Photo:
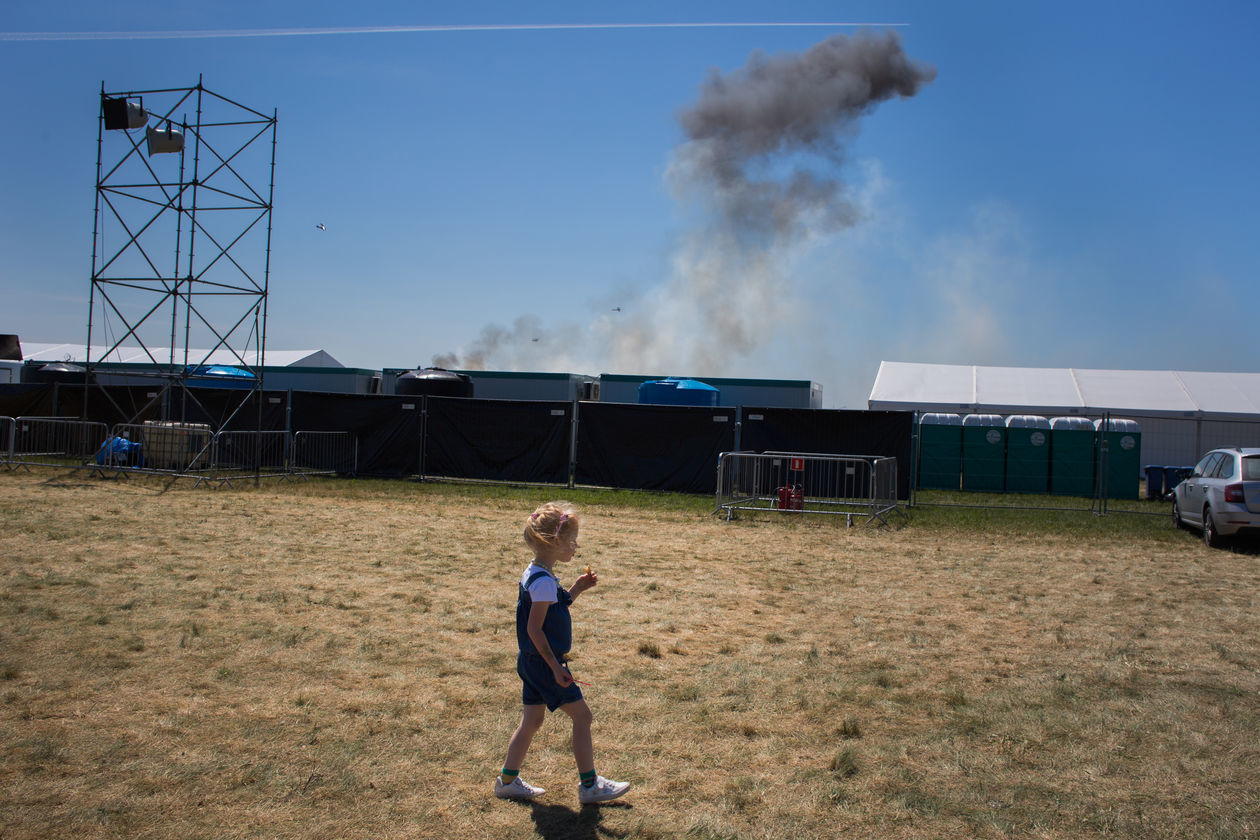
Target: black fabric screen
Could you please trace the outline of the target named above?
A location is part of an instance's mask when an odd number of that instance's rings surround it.
[[[0,416],[16,417],[21,416],[54,416],[53,393],[53,386],[46,384],[0,384]],[[7,442],[0,438],[0,446]]]
[[[291,429],[295,431],[324,431],[349,432],[355,435],[358,442],[358,475],[393,477],[416,474],[418,468],[421,427],[422,398],[389,396],[338,394],[293,391]]]
[[[350,432],[358,441],[358,474],[373,476],[425,475],[568,485],[573,402],[493,400],[423,396],[395,396],[272,391],[262,394],[262,430]],[[795,408],[717,408],[580,402],[573,479],[577,484],[694,493],[714,492],[718,454],[736,448],[736,417],[740,420],[738,449],[753,452],[771,451],[893,456],[898,459],[898,497],[909,497],[914,412],[844,411]],[[166,418],[206,424],[217,429],[252,430],[258,427],[258,404],[250,400],[227,422],[245,395],[237,389],[189,388],[187,401],[177,387],[168,393]],[[0,385],[0,415],[82,417],[84,388],[81,384]],[[148,396],[162,389],[156,386],[91,386],[88,391],[88,419],[109,424],[162,418],[160,403]]]
[[[735,408],[721,408],[594,403],[580,403],[575,479],[580,484],[693,493],[711,493],[715,491],[718,454],[734,448]]]
[[[190,388],[170,387],[163,396],[163,383],[156,383],[151,386],[87,386],[87,419],[111,426],[122,423],[140,423],[163,418],[162,402],[167,404],[166,419],[181,422],[205,424],[215,430],[284,431],[284,410],[288,395],[284,392],[270,392],[263,394],[262,424],[260,429],[257,397],[242,389]],[[84,404],[84,387],[80,385],[56,384],[48,387],[54,390],[57,416],[68,418],[83,418]]]
[[[162,419],[162,408],[164,383],[156,379],[152,385],[127,386],[117,385],[108,386],[90,385],[86,389],[81,385],[55,384],[58,416],[76,418],[85,417],[91,421],[104,423],[110,427],[122,423],[142,423],[146,421]],[[210,425],[217,430],[217,425],[210,424],[207,414],[195,400],[189,402],[186,416],[175,414],[169,416],[169,420]],[[86,393],[86,416],[84,413]]]
[[[912,441],[914,412],[837,410],[743,407],[741,419],[741,450],[755,452],[780,451],[787,452],[892,456],[897,458],[898,499],[909,499],[912,468]]]
[[[427,411],[423,473],[428,475],[491,480],[567,484],[569,479],[569,449],[572,403],[559,402],[491,400],[426,396]]]

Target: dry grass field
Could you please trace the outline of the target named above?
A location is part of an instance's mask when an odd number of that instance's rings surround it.
[[[1000,513],[962,520],[919,513],[901,530],[845,529],[842,522],[768,517],[722,522],[703,506],[643,496],[408,483],[318,481],[213,490],[140,479],[104,481],[71,472],[0,473],[0,838],[242,838],[543,838],[550,840],[613,838],[1255,838],[1260,836],[1260,560],[1254,551],[1211,551],[1162,520],[1071,515],[1071,529]],[[588,683],[600,772],[635,784],[624,801],[580,809],[565,720],[552,716],[536,739],[522,775],[550,791],[535,805],[495,800],[489,790],[520,709],[512,618],[517,576],[528,559],[519,532],[532,506],[560,494],[578,502],[585,516],[577,565],[592,564],[602,582],[576,604],[573,672]]]

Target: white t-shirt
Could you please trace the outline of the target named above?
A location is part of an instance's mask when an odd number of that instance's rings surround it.
[[[533,583],[527,586],[528,579],[539,571],[548,571],[543,567],[532,562],[526,569],[521,577],[520,584],[526,587],[532,602],[554,603],[558,601],[558,583],[554,575],[549,572],[538,576]]]

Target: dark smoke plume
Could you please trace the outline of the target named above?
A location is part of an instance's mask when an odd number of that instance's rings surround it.
[[[844,140],[856,132],[856,120],[893,96],[910,97],[936,77],[935,68],[907,58],[895,33],[832,37],[799,54],[776,56],[755,52],[744,66],[725,76],[714,70],[702,87],[698,102],[681,112],[678,119],[689,140],[681,150],[676,176],[713,187],[712,199],[727,224],[735,231],[780,236],[797,234],[803,224],[819,224],[832,229],[854,223],[854,210],[843,197],[843,185],[833,173],[843,162]],[[805,166],[811,158],[824,165],[824,172]]]
[[[679,195],[696,200],[706,220],[679,243],[672,276],[661,287],[641,296],[653,309],[611,317],[605,312],[585,329],[568,335],[568,356],[550,355],[552,366],[570,364],[590,373],[594,364],[604,372],[719,376],[732,361],[750,356],[781,333],[808,308],[787,282],[791,266],[814,236],[855,224],[859,215],[839,177],[847,141],[856,134],[859,120],[893,97],[911,97],[936,77],[935,68],[907,58],[896,34],[836,35],[801,53],[780,55],[752,54],[744,66],[724,75],[714,70],[703,83],[697,101],[677,116],[687,139],[675,151],[668,175]],[[465,366],[524,364],[539,344],[524,339],[537,325],[518,322],[513,330],[489,326],[466,353]],[[462,359],[449,355],[437,358],[447,366],[458,366]]]
[[[553,342],[549,330],[545,330],[535,316],[524,315],[517,318],[510,329],[494,324],[486,325],[477,339],[460,354],[448,353],[434,356],[431,365],[451,369],[485,370],[489,364],[506,365],[510,367],[531,367],[537,370],[539,365],[545,366],[551,361],[546,354],[551,352]]]

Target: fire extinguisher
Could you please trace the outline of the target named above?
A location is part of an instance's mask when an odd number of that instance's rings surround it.
[[[778,488],[778,509],[783,510],[789,510],[792,506],[792,488],[786,485]]]
[[[794,510],[804,510],[803,492],[803,488],[800,484],[792,486],[790,493],[790,508]]]

